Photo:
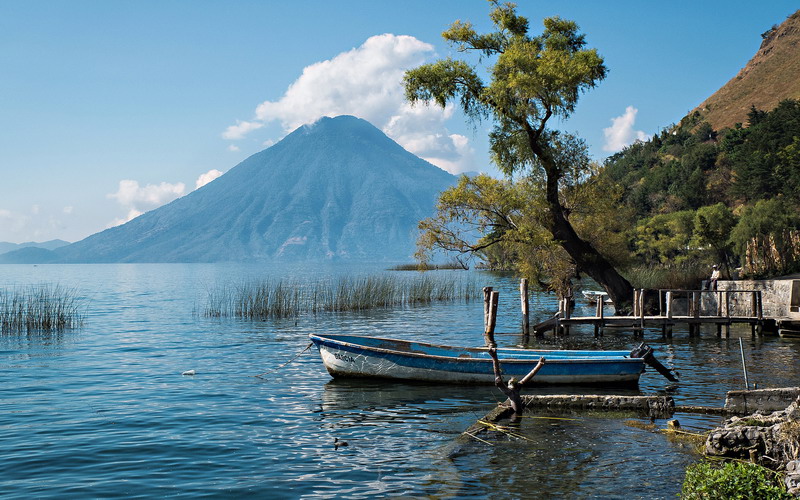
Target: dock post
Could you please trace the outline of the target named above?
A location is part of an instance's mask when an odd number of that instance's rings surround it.
[[[634,289],[633,294],[634,292],[633,301],[633,315],[634,317],[638,317],[639,295],[640,291],[638,289]]]
[[[665,301],[666,299],[666,315],[667,319],[666,323],[668,323],[666,333],[668,337],[672,337],[672,321],[673,311],[672,307],[673,301],[673,291],[667,291]]]
[[[490,302],[491,292],[493,291],[493,287],[483,287],[484,301],[484,331],[486,332],[488,329],[490,310]]]
[[[728,290],[724,291],[725,299],[724,297],[725,304],[725,316],[727,320],[725,327],[725,334],[726,338],[730,336],[730,326],[731,322],[730,320],[731,316],[730,309],[730,291]]]
[[[672,304],[673,292],[671,291],[667,291],[666,294],[666,316],[670,321],[672,318]]]
[[[641,289],[639,296],[639,303],[640,323],[640,327],[643,333],[645,325],[645,289]]]
[[[485,332],[486,346],[492,348],[497,346],[494,338],[494,332],[496,324],[497,309],[499,298],[499,291],[489,291],[489,304],[488,308],[489,314],[487,321]]]
[[[564,310],[564,319],[570,319],[571,315],[571,311],[570,304],[571,300],[570,297],[563,298]],[[563,325],[560,333],[563,335],[568,335],[570,327],[568,323],[567,325]]]
[[[762,292],[758,290],[757,295],[757,314],[756,316],[759,321],[763,321],[763,309],[762,296]]]
[[[758,313],[758,292],[756,291],[752,291],[751,294],[751,316],[756,317],[757,317]]]
[[[528,281],[525,277],[520,280],[520,295],[522,319],[522,332],[526,342],[529,335],[529,311],[528,288]]]

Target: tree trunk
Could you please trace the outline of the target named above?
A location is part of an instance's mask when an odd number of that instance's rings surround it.
[[[586,273],[604,288],[613,302],[618,313],[627,314],[632,311],[632,304],[633,286],[588,242],[582,239],[576,232],[566,216],[559,198],[558,182],[561,176],[557,167],[551,155],[538,145],[538,141],[532,137],[530,141],[532,150],[542,163],[546,174],[546,194],[550,215],[548,223],[548,230],[574,261],[579,271]]]

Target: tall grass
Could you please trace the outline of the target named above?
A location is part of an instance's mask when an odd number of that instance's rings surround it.
[[[230,286],[219,286],[209,290],[203,315],[210,317],[237,317],[251,319],[285,318],[324,312],[360,311],[379,308],[405,307],[436,302],[470,301],[480,296],[480,289],[470,280],[447,277],[418,276],[403,278],[385,275],[360,277],[343,277],[338,279],[306,283],[274,281],[253,282]]]
[[[468,270],[467,266],[455,260],[440,264],[431,264],[423,262],[404,264],[399,264],[389,268],[390,271],[420,271],[443,270]]]
[[[692,262],[686,262],[678,264],[666,264],[636,267],[627,269],[622,273],[631,283],[635,288],[656,289],[699,289],[702,280],[709,278],[711,270],[708,265]]]
[[[64,289],[56,285],[38,285],[8,290],[0,290],[0,333],[6,334],[17,333],[31,333],[40,332],[45,333],[58,332],[81,327],[83,323],[83,302],[72,289]]]

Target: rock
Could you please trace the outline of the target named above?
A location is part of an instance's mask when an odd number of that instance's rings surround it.
[[[800,460],[793,460],[787,463],[786,468],[785,484],[789,493],[800,497]]]

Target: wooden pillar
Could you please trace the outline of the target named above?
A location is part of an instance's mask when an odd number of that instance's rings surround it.
[[[562,300],[564,313],[563,318],[568,320],[571,316],[570,298],[565,296]],[[569,326],[567,323],[566,325],[562,325],[559,334],[564,335],[569,335]]]
[[[758,290],[757,295],[757,312],[756,316],[759,321],[763,321],[763,311],[762,296],[762,292]]]
[[[496,319],[499,296],[499,291],[490,291],[489,296],[490,296],[488,309],[489,313],[485,331],[485,336],[487,347],[496,347],[496,343],[494,339],[494,332],[496,324]]]
[[[634,292],[633,301],[633,316],[638,318],[639,314],[639,296],[640,292],[638,289],[634,289],[633,294]]]
[[[671,291],[667,291],[666,294],[666,317],[671,320],[673,313],[672,306],[673,292]]]
[[[522,278],[520,281],[520,299],[521,303],[522,323],[522,332],[524,336],[529,336],[529,311],[528,288],[528,282],[526,278]]]
[[[757,317],[758,313],[758,292],[756,291],[752,291],[751,294],[751,316],[753,317]]]
[[[730,310],[730,292],[731,291],[727,290],[724,292],[725,298],[724,296],[725,306],[725,315],[727,319],[730,319],[731,315]]]
[[[640,325],[639,325],[641,333],[643,333],[645,326],[645,289],[641,289],[639,295],[639,304],[638,308],[640,320]]]
[[[491,293],[493,289],[492,287],[483,287],[484,301],[484,332],[486,332],[488,328],[490,311],[490,301]]]
[[[673,303],[673,292],[667,290],[665,299],[666,303],[666,315],[667,319],[665,323],[666,323],[666,337],[672,337],[672,321],[673,311],[672,307]]]

